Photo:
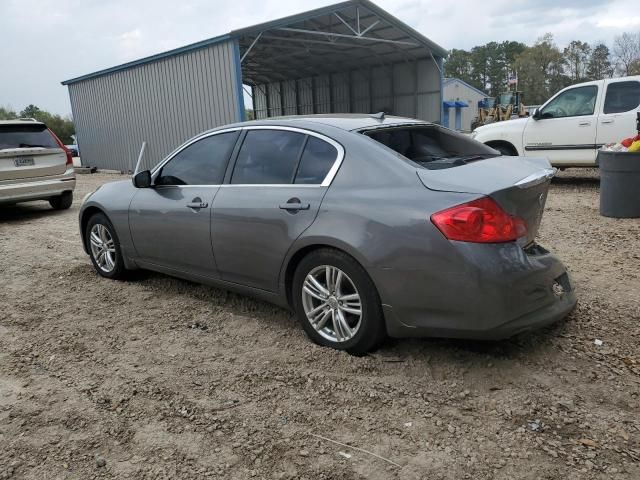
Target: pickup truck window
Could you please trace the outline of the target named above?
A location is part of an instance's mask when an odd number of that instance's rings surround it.
[[[625,81],[621,82],[610,83],[607,88],[603,113],[608,114],[627,112],[636,109],[640,104],[640,82],[636,81]]]
[[[595,85],[574,88],[564,91],[548,103],[541,111],[541,118],[559,118],[590,115],[594,114],[595,105],[598,89]]]

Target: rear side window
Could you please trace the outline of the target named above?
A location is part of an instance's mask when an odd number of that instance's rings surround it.
[[[485,158],[499,156],[498,152],[487,146],[463,135],[435,125],[419,126],[392,128],[363,132],[369,137],[388,147],[422,167],[430,169],[446,168]]]
[[[640,82],[636,81],[626,81],[608,84],[603,111],[607,114],[627,112],[636,109],[640,104]]]
[[[302,156],[300,162],[294,183],[299,184],[321,184],[331,168],[337,159],[338,153],[335,147],[327,142],[313,136],[309,136]]]
[[[231,184],[291,184],[294,178],[306,136],[300,133],[282,130],[257,129],[248,131],[238,155],[231,180]]]
[[[218,185],[222,183],[228,160],[239,133],[238,131],[213,135],[197,141],[182,150],[171,159],[162,169],[155,181],[156,185]]]
[[[0,125],[0,150],[5,149],[28,148],[38,147],[47,148],[60,148],[58,144],[45,126],[41,124],[30,124],[26,121],[24,125]]]

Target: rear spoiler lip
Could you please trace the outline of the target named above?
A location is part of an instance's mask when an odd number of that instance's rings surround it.
[[[528,188],[537,185],[547,182],[555,176],[558,170],[559,169],[551,167],[532,174],[515,183],[515,186],[522,189]]]

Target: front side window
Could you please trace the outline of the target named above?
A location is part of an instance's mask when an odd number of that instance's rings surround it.
[[[567,117],[591,115],[594,113],[598,87],[594,85],[569,89],[561,93],[547,104],[541,111],[541,118],[563,118]]]
[[[197,141],[182,150],[177,154],[163,167],[155,182],[156,185],[218,185],[222,184],[227,164],[239,133],[235,131],[213,135]]]
[[[239,152],[231,180],[231,184],[292,184],[306,138],[305,134],[283,130],[257,129],[248,131]]]
[[[640,82],[636,81],[626,81],[608,84],[603,113],[608,114],[627,112],[636,109],[640,104]]]

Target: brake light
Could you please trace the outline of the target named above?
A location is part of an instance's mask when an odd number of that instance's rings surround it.
[[[69,166],[73,167],[73,156],[71,152],[61,141],[55,134],[52,130],[48,128],[49,133],[50,133],[56,142],[59,146],[61,148],[65,151],[66,155],[66,166]]]
[[[479,199],[438,212],[431,216],[431,220],[447,239],[466,242],[483,243],[498,243],[514,241],[527,234],[527,224],[522,218],[510,215],[506,212],[492,199],[487,196]]]

